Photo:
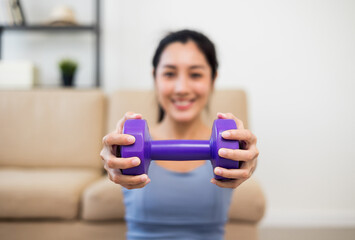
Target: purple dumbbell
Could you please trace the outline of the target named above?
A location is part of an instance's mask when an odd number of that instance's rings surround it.
[[[125,158],[132,157],[138,157],[141,161],[141,165],[131,168],[122,170],[122,173],[126,175],[138,175],[147,173],[151,160],[167,160],[178,161],[201,160],[211,160],[213,168],[220,167],[230,169],[235,169],[239,168],[239,162],[223,158],[218,155],[218,151],[220,148],[239,149],[239,142],[235,140],[229,140],[223,139],[221,135],[223,131],[237,128],[234,120],[230,119],[216,119],[213,124],[212,133],[210,140],[165,140],[153,141],[150,136],[147,123],[145,120],[139,119],[130,119],[125,121],[123,133],[131,135],[135,137],[135,143],[131,145],[117,147],[117,151],[116,156]],[[219,180],[224,180],[228,179],[215,174],[215,178]]]

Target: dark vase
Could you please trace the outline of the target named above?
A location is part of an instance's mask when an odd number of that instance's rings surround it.
[[[62,74],[62,86],[66,87],[70,87],[74,86],[74,74],[70,75],[66,74]]]

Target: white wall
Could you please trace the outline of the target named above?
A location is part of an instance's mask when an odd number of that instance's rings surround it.
[[[352,93],[355,89],[355,2],[351,0],[297,0],[292,1],[276,0],[223,1],[151,0],[105,0],[103,4],[103,85],[107,92],[124,88],[152,88],[151,59],[158,41],[166,32],[183,28],[197,29],[205,33],[216,43],[221,66],[216,88],[244,88],[249,95],[250,125],[259,140],[260,156],[259,165],[255,175],[261,182],[268,200],[267,216],[263,221],[263,225],[355,225],[355,150],[354,146],[355,126],[355,97]],[[4,37],[8,47],[5,52],[6,58],[16,58],[21,54],[40,62],[43,82],[56,85],[54,55],[65,54],[61,47],[54,51],[52,45],[46,41],[47,46],[42,45],[43,37],[35,35],[27,36],[14,33]],[[78,80],[82,86],[90,86],[93,80],[90,58],[92,54],[90,36],[69,37],[74,46],[69,53],[76,55],[84,66],[80,71]],[[33,20],[42,19],[45,14],[42,9],[60,1],[51,0],[47,2],[25,0],[26,8],[39,14]],[[69,5],[77,4],[75,8],[82,21],[91,21],[92,9],[81,1],[75,1]],[[66,46],[68,41],[62,37],[49,36],[54,45]]]

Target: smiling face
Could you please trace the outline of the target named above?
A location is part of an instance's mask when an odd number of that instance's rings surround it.
[[[193,41],[187,41],[186,43],[176,42],[169,44],[164,50],[160,58],[159,64],[155,70],[155,85],[159,103],[165,111],[166,113],[165,117],[168,117],[177,122],[188,122],[198,118],[206,105],[213,88],[211,69],[204,55]]]

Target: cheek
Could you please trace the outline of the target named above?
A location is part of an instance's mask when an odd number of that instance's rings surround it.
[[[207,101],[211,93],[212,89],[212,86],[209,81],[208,83],[205,82],[201,83],[196,83],[195,87],[195,93],[199,95],[201,99],[205,100]]]
[[[156,92],[158,99],[158,100],[160,103],[160,104],[164,105],[164,101],[166,101],[166,97],[168,97],[173,91],[173,84],[170,83],[166,81],[164,81],[157,79],[156,82]]]

